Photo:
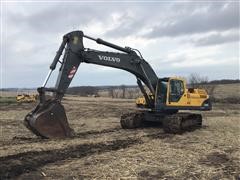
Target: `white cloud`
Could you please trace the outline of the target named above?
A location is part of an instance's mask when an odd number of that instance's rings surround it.
[[[69,31],[78,29],[83,30],[87,35],[106,40],[121,46],[129,46],[140,50],[143,56],[153,67],[159,76],[172,75],[185,76],[192,71],[211,75],[211,79],[218,78],[235,78],[239,76],[239,22],[236,21],[239,10],[234,7],[240,4],[230,2],[212,3],[196,3],[192,2],[186,3],[133,3],[53,3],[12,3],[4,3],[4,40],[0,47],[4,50],[3,74],[4,78],[3,87],[35,87],[40,85],[47,72],[50,64],[61,42],[62,36]],[[78,73],[79,77],[75,77],[73,85],[86,85],[105,84],[114,84],[135,83],[135,78],[129,73],[106,67],[90,65],[81,65]],[[113,50],[85,39],[84,43],[85,47],[102,50],[112,51]]]
[[[210,66],[218,64],[222,64],[227,62],[227,60],[221,60],[217,62],[216,60],[212,59],[203,59],[203,57],[200,61],[200,59],[192,61],[191,59],[187,59],[183,61],[179,62],[176,62],[172,63],[172,66],[179,67],[187,67],[185,68],[193,67],[197,67],[206,66],[206,65]]]

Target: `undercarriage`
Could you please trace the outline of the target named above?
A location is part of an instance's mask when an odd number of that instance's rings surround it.
[[[167,114],[155,112],[147,111],[138,111],[134,112],[128,113],[122,115],[120,121],[122,128],[127,129],[132,129],[142,127],[144,127],[146,122],[157,122],[161,123],[165,132],[168,133],[178,134],[182,133],[186,131],[190,131],[201,127],[202,125],[202,118],[201,114],[185,113]]]

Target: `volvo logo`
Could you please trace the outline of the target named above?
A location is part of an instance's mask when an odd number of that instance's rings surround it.
[[[101,55],[98,55],[98,56],[100,60],[113,62],[120,63],[120,58],[114,57],[105,56]]]

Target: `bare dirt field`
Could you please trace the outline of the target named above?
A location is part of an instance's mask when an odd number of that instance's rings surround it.
[[[159,124],[154,124],[149,127],[132,130],[125,130],[120,128],[119,119],[122,113],[135,109],[134,100],[126,100],[106,98],[90,98],[68,97],[64,99],[64,104],[71,127],[74,128],[76,134],[74,138],[61,140],[57,139],[53,140],[40,139],[29,132],[23,125],[24,116],[37,104],[18,104],[14,103],[6,105],[1,105],[0,110],[0,179],[240,179],[240,117],[239,104],[214,104],[213,111],[207,112],[202,112],[204,118],[203,127],[194,131],[179,135],[165,134]]]

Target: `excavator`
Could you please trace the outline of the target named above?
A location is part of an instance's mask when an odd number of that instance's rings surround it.
[[[24,94],[18,94],[16,97],[16,101],[19,103],[29,103],[36,102],[38,97],[39,96],[35,94],[31,95],[23,93]]]
[[[62,42],[50,67],[49,72],[42,86],[37,89],[39,94],[39,103],[31,112],[27,114],[24,120],[25,126],[36,135],[45,138],[65,138],[74,137],[74,131],[69,125],[64,107],[61,102],[65,93],[76,73],[81,63],[88,63],[116,68],[127,71],[135,75],[138,85],[144,97],[145,101],[144,108],[131,112],[123,113],[120,119],[120,124],[123,129],[130,129],[143,127],[145,122],[150,121],[156,121],[162,123],[164,131],[168,133],[181,133],[193,129],[201,127],[202,123],[202,114],[194,113],[190,111],[178,112],[181,110],[197,110],[202,111],[211,110],[211,104],[209,96],[204,89],[187,89],[185,80],[180,78],[174,77],[159,78],[146,60],[142,56],[139,50],[128,47],[122,47],[98,38],[96,39],[85,34],[81,31],[73,31],[64,35]],[[111,48],[115,50],[111,52],[96,50],[84,47],[83,40],[86,38],[100,44]],[[46,87],[47,83],[52,73],[55,69],[58,63],[60,63],[59,73],[56,82],[55,87]],[[46,98],[46,93],[52,92],[52,98]],[[148,94],[146,90],[148,88]]]

